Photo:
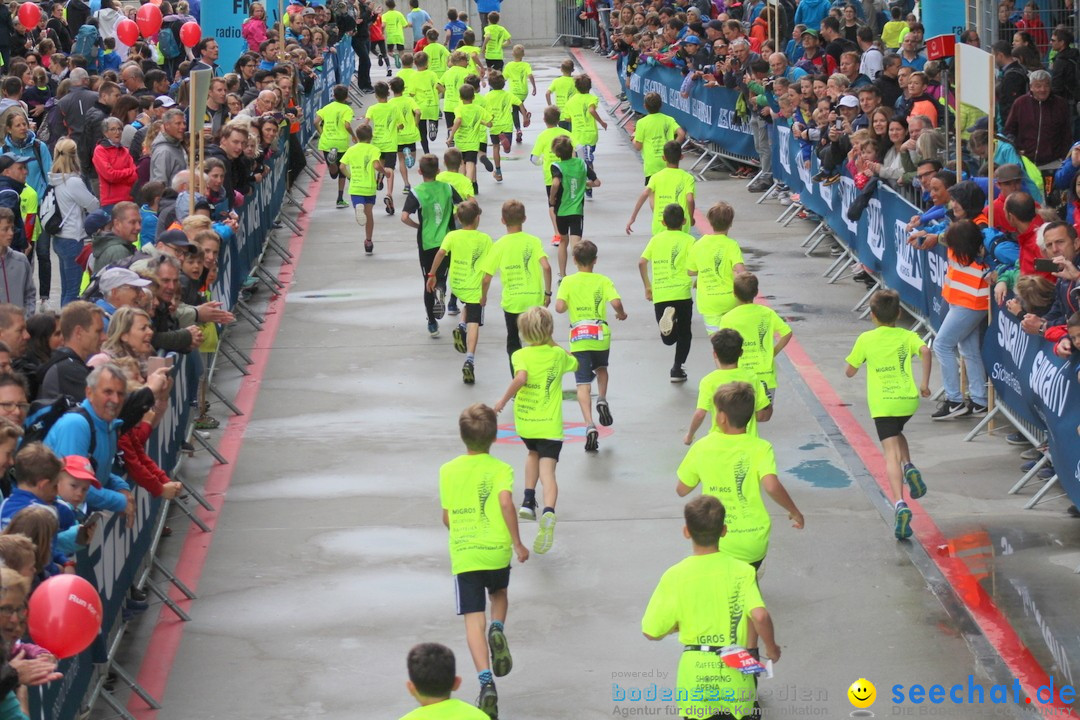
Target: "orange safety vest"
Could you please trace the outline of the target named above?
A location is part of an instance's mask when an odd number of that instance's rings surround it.
[[[985,275],[987,267],[976,261],[969,265],[962,265],[957,260],[952,249],[948,249],[948,268],[942,293],[943,298],[951,305],[956,305],[978,311],[987,311],[989,306],[989,283]]]

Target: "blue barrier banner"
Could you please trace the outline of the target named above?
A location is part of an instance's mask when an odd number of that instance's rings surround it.
[[[993,320],[982,349],[984,361],[999,400],[1021,419],[1035,426],[1046,429],[1052,461],[1062,487],[1073,503],[1080,504],[1080,443],[1076,440],[1080,428],[1080,380],[1077,363],[1056,357],[1051,343],[1022,331],[1019,320],[1007,312],[999,312],[995,307]]]
[[[738,93],[726,88],[707,88],[700,82],[693,83],[688,97],[683,97],[680,92],[683,80],[682,74],[674,69],[641,63],[627,82],[627,96],[634,110],[641,114],[647,114],[644,105],[644,95],[655,91],[661,96],[663,103],[661,112],[672,117],[693,139],[715,143],[730,154],[754,159],[758,157],[753,141],[753,136],[746,117],[737,118],[735,110]]]

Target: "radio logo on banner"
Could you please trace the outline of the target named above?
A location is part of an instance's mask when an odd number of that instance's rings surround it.
[[[857,221],[853,220],[848,217],[848,211],[855,198],[857,191],[854,182],[851,178],[844,176],[840,182],[841,209],[845,225],[852,234],[857,234]]]
[[[780,162],[786,173],[790,175],[791,171],[790,143],[791,137],[791,133],[789,129],[785,128],[778,128],[779,148],[779,156]]]
[[[833,185],[818,184],[819,192],[823,200],[830,209],[833,209]]]
[[[876,198],[870,200],[867,208],[868,220],[867,242],[869,248],[875,257],[879,260],[883,258],[885,246],[884,229],[884,216],[880,200]]]
[[[896,269],[900,279],[917,290],[922,290],[923,286],[921,271],[919,265],[918,250],[907,243],[908,235],[906,224],[903,220],[896,219],[894,226],[894,246],[896,257]]]

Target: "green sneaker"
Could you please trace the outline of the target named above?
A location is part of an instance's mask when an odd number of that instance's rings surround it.
[[[555,512],[543,512],[540,520],[538,533],[534,541],[533,550],[536,554],[545,554],[550,550],[553,544],[554,531],[556,523],[556,519]]]
[[[911,499],[918,499],[924,496],[927,491],[926,485],[922,478],[921,472],[912,464],[908,463],[904,469],[904,477],[909,487]]]
[[[218,420],[208,415],[202,415],[196,419],[193,424],[195,429],[200,430],[210,430],[219,428],[220,424]]]
[[[476,706],[490,718],[495,719],[498,717],[498,695],[494,683],[487,683],[481,686],[481,687]]]
[[[343,199],[338,199],[336,202],[336,209],[344,209],[349,207],[349,204]]]
[[[512,658],[508,646],[507,640],[503,630],[492,625],[489,629],[487,638],[492,660],[492,672],[497,677],[502,677],[507,675],[512,669]]]
[[[903,540],[911,537],[912,531],[910,526],[912,518],[912,512],[905,504],[901,504],[896,510],[894,531],[895,537],[899,540]]]

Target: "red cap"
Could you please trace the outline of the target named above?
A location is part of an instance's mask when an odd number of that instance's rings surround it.
[[[93,467],[89,460],[83,456],[71,455],[64,458],[64,471],[78,480],[88,481],[96,488],[101,489],[102,485],[97,478]]]

